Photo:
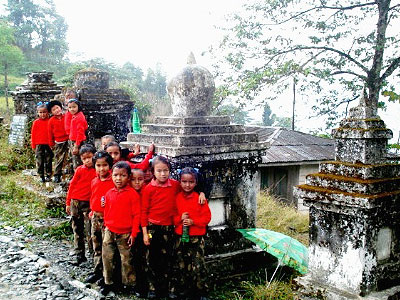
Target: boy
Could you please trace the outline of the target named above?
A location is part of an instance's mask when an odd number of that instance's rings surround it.
[[[72,226],[74,237],[75,265],[79,265],[87,260],[85,256],[85,228],[90,228],[90,220],[89,220],[91,188],[91,182],[96,176],[96,172],[92,160],[94,154],[96,150],[92,145],[86,144],[81,147],[79,153],[83,164],[77,168],[73,177],[70,183],[66,199],[66,213],[72,216]],[[86,232],[86,236],[88,237],[88,242],[90,242],[90,232]]]
[[[47,102],[37,102],[37,108],[38,118],[33,123],[31,130],[31,146],[34,151],[35,149],[35,154],[38,171],[38,173],[43,183],[50,180],[52,172],[52,163],[53,153],[49,145],[48,127],[49,117],[47,107]]]
[[[101,144],[100,148],[102,148],[99,150],[105,150],[106,145],[112,142],[116,142],[115,137],[112,135],[103,135],[105,136],[101,137]]]
[[[63,114],[62,105],[60,101],[55,100],[47,104],[47,110],[51,112],[52,116],[49,121],[48,126],[48,131],[50,147],[53,149],[55,156],[55,162],[54,183],[60,183],[62,175],[62,170],[67,160],[68,154],[68,136],[65,130],[65,115]]]

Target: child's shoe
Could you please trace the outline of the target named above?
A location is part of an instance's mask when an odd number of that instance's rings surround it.
[[[83,255],[78,255],[75,257],[75,261],[72,264],[76,266],[78,266],[84,262],[88,261],[87,260],[87,258]]]
[[[53,182],[56,183],[60,183],[61,181],[61,175],[55,175],[53,179]]]
[[[101,279],[102,276],[103,275],[94,273],[92,274],[85,279],[84,283],[94,283],[100,279]]]
[[[51,182],[51,176],[46,176],[45,179],[46,182]]]
[[[107,296],[112,290],[113,292],[113,286],[112,284],[110,285],[105,284],[104,287],[103,286],[100,290],[100,292],[103,296]]]
[[[43,174],[42,176],[40,176],[42,184],[43,183],[47,182],[46,181],[46,179]]]
[[[149,291],[148,293],[148,297],[146,298],[151,299],[156,299],[157,297],[155,291]]]

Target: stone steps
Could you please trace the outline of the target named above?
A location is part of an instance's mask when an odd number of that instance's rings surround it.
[[[232,133],[246,133],[242,125],[200,125],[196,126],[190,125],[184,125],[150,124],[142,124],[142,132],[147,133],[156,132],[161,134],[184,135],[195,135],[207,133],[211,134]]]
[[[356,164],[338,161],[328,161],[330,162],[321,163],[319,169],[320,173],[357,178],[365,179],[384,178],[393,178],[400,177],[400,164],[393,164],[389,169],[387,164],[378,164],[374,165],[362,164]]]
[[[351,193],[361,193],[370,195],[381,194],[379,193],[397,191],[400,185],[400,177],[395,178],[373,179],[364,179],[341,176],[330,174],[323,174],[319,173],[317,174],[313,174],[307,175],[306,180],[306,184],[313,186],[318,187],[337,190],[344,191]]]
[[[156,117],[155,118],[154,123],[159,124],[182,125],[230,125],[230,117],[228,116],[209,116],[187,117],[166,117],[158,116]]]

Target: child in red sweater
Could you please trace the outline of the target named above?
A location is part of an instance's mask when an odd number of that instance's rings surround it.
[[[169,277],[170,277],[173,252],[173,239],[174,233],[173,218],[176,214],[175,196],[180,192],[180,185],[178,181],[169,178],[170,172],[170,165],[166,157],[156,156],[153,160],[152,165],[153,173],[155,178],[146,186],[142,192],[142,206],[141,223],[143,234],[143,241],[145,245],[149,246],[149,276],[150,288],[149,297],[167,297],[169,292]],[[201,193],[202,197],[198,199],[201,203],[205,193]]]
[[[90,225],[89,214],[90,210],[91,184],[92,180],[96,177],[96,172],[92,160],[94,154],[96,150],[92,145],[83,145],[79,151],[80,157],[83,163],[84,164],[77,168],[73,177],[70,183],[66,199],[66,213],[72,216],[72,227],[74,235],[75,265],[79,265],[86,260],[85,253],[85,235],[87,238],[89,244],[90,238]]]
[[[206,280],[204,258],[204,236],[206,232],[206,227],[211,219],[211,213],[207,201],[203,204],[199,204],[198,199],[198,194],[194,190],[198,181],[198,174],[193,168],[187,167],[182,170],[180,174],[181,177],[180,182],[182,190],[176,197],[177,214],[174,216],[175,232],[177,236],[175,245],[176,253],[175,274],[174,278],[176,282],[175,287],[177,294],[183,298],[189,297],[195,300],[205,299],[206,289],[205,278]],[[182,235],[184,230],[186,235]]]
[[[139,163],[134,163],[130,161],[126,157],[122,157],[122,150],[119,144],[115,142],[109,142],[105,147],[105,151],[107,151],[113,159],[114,164],[120,161],[125,161],[130,165],[131,169],[140,169],[144,170],[148,168],[149,166],[149,161],[153,156],[155,147],[154,144],[150,144],[148,152],[145,157],[144,160]]]
[[[38,173],[43,183],[50,180],[52,173],[52,163],[53,153],[51,149],[49,140],[48,131],[49,116],[47,108],[47,102],[37,102],[37,108],[38,118],[33,122],[31,130],[31,146],[34,151],[35,149],[35,154],[38,171]]]
[[[48,103],[47,107],[52,116],[49,121],[48,126],[48,131],[50,147],[53,149],[55,157],[55,161],[54,182],[57,183],[61,182],[62,172],[63,167],[66,163],[68,156],[68,135],[65,130],[65,114],[63,114],[62,105],[60,101],[55,100]]]
[[[90,213],[91,219],[91,237],[94,253],[94,272],[84,281],[87,283],[93,283],[102,278],[103,267],[102,260],[102,237],[104,233],[103,226],[104,228],[104,209],[101,205],[101,202],[107,192],[114,187],[114,184],[111,177],[111,170],[113,163],[111,156],[106,151],[99,151],[94,154],[93,161],[97,176],[92,180],[91,185],[90,207],[91,211]]]
[[[132,255],[130,247],[133,245],[139,229],[140,217],[140,195],[129,185],[131,173],[131,169],[128,163],[121,161],[114,165],[112,171],[112,179],[115,187],[108,191],[104,198],[104,223],[105,225],[102,252],[103,266],[103,272],[105,284],[101,291],[102,295],[107,295],[113,288],[113,278],[112,278],[114,267],[113,258],[116,252],[119,253],[121,260],[121,268],[122,282],[128,289],[132,289],[136,281],[136,277],[132,265]]]
[[[69,137],[70,145],[69,143],[71,158],[72,156],[73,169],[75,170],[78,166],[82,164],[82,161],[80,160],[79,149],[81,145],[86,139],[85,131],[89,128],[85,117],[82,111],[82,107],[77,99],[70,99],[68,102],[68,112],[72,115],[71,120],[69,126]]]

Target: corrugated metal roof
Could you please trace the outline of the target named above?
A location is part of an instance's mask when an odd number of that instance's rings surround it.
[[[266,150],[266,154],[262,158],[262,164],[279,163],[287,163],[313,161],[332,160],[334,159],[334,140],[317,137],[312,135],[296,131],[289,130],[285,128],[276,127],[246,126],[246,131],[258,133],[259,141],[268,141],[271,146]]]

